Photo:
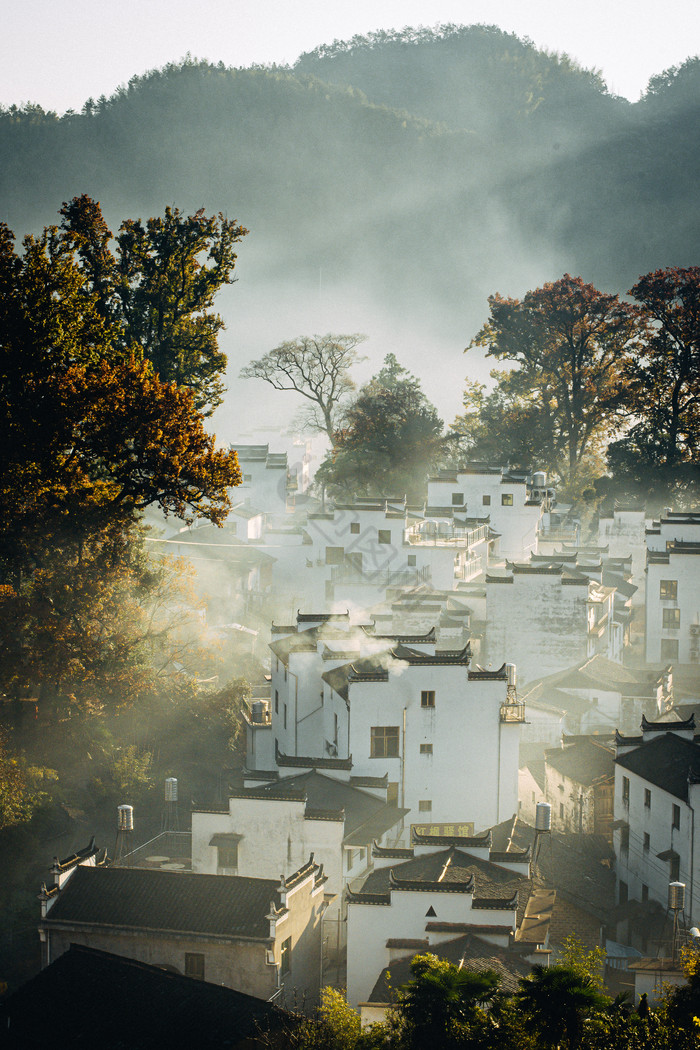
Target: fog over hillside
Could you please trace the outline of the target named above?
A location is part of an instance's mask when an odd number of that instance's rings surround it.
[[[700,62],[694,60],[653,80],[645,97],[636,105],[610,95],[597,75],[493,27],[445,28],[439,31],[402,31],[328,45],[301,57],[293,68],[233,70],[190,61],[135,78],[110,99],[89,100],[82,113],[57,117],[32,108],[0,115],[0,213],[19,237],[56,220],[61,202],[83,192],[99,200],[113,230],[123,218],[158,214],[170,203],[184,210],[222,211],[251,230],[239,248],[238,282],[217,300],[228,325],[220,343],[229,356],[229,400],[214,420],[221,437],[231,437],[264,395],[276,418],[294,405],[235,381],[240,366],[284,339],[313,332],[366,331],[367,373],[390,351],[423,378],[425,391],[449,421],[458,409],[464,377],[486,378],[489,366],[474,351],[466,359],[461,352],[485,319],[489,293],[516,295],[568,271],[609,289],[624,293],[641,273],[662,266],[695,264],[700,218],[694,182],[700,125]]]

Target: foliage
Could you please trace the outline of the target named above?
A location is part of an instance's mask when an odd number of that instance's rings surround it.
[[[536,964],[531,974],[520,981],[520,990],[516,997],[517,1006],[534,1025],[536,1030],[547,1045],[556,1046],[564,1037],[571,1048],[579,1045],[582,1035],[584,1018],[605,1005],[606,1001],[594,985],[590,977],[582,975],[574,969],[563,965],[548,967]]]
[[[18,756],[11,753],[8,733],[0,727],[0,830],[28,821],[36,810],[48,797],[47,793],[41,789],[49,782],[56,780],[58,776],[54,770],[29,766]]]
[[[227,736],[230,748],[234,749],[240,745],[242,732],[245,724],[243,715],[252,696],[250,682],[244,677],[238,676],[231,679],[218,691],[206,693],[199,693],[194,699],[193,707],[198,718],[202,720],[211,728],[217,729]]]
[[[625,373],[626,404],[633,424],[624,437],[612,445],[609,454],[609,465],[617,481],[644,495],[654,495],[659,502],[671,495],[679,502],[693,502],[700,490],[700,267],[661,269],[644,275],[630,291],[650,320],[649,334],[642,353],[627,362]]]
[[[354,385],[350,372],[352,367],[361,359],[355,349],[366,337],[360,334],[346,335],[329,334],[324,336],[300,337],[293,341],[284,342],[261,358],[253,361],[240,372],[241,378],[263,380],[278,390],[295,391],[309,402],[309,411],[304,422],[311,431],[325,432],[333,444],[339,415]]]
[[[575,933],[571,933],[563,940],[560,953],[563,965],[567,967],[584,980],[588,980],[594,989],[602,993],[604,988],[603,974],[606,955],[605,949],[600,947],[587,948]]]
[[[361,390],[344,414],[341,426],[334,434],[333,448],[317,473],[316,483],[324,485],[331,494],[341,496],[356,493],[407,495],[410,502],[425,498],[427,474],[445,456],[446,442],[443,436],[443,423],[421,389],[419,381],[398,363],[394,354],[385,357],[384,367]]]
[[[521,301],[496,295],[489,297],[490,317],[470,345],[488,347],[488,355],[512,362],[519,367],[505,384],[521,398],[538,407],[543,417],[542,424],[559,474],[569,494],[574,494],[581,485],[584,458],[598,439],[613,433],[622,405],[621,382],[625,365],[639,348],[645,326],[638,310],[613,295],[602,293],[591,285],[566,274],[557,281],[527,293]]]
[[[128,745],[122,748],[115,747],[111,756],[110,767],[110,785],[113,794],[119,798],[121,803],[132,804],[153,784],[152,768],[153,758],[152,753],[140,749],[135,745]]]
[[[399,1010],[407,1030],[409,1046],[451,1045],[456,1039],[459,1027],[477,1018],[477,1008],[491,1002],[496,994],[500,978],[494,971],[486,970],[476,972],[460,968],[429,953],[415,956],[411,964],[412,979],[399,994]]]

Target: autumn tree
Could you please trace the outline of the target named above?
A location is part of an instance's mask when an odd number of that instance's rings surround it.
[[[697,498],[700,477],[700,267],[661,269],[642,276],[630,291],[650,321],[647,340],[641,353],[626,362],[626,403],[632,421],[628,433],[609,448],[609,463],[616,479],[645,495],[654,494],[661,500],[671,493],[681,498],[684,490],[691,488],[690,499]]]
[[[424,499],[427,475],[445,455],[446,441],[443,435],[443,423],[422,390],[418,379],[399,364],[394,355],[385,357],[384,368],[363,387],[344,413],[340,426],[334,435],[333,446],[317,474],[317,482],[324,485],[330,493],[339,496],[349,496],[355,493],[406,495],[412,502]]]
[[[118,345],[124,350],[139,349],[162,381],[192,390],[196,408],[209,414],[222,400],[227,359],[218,346],[218,335],[225,325],[220,315],[212,311],[215,295],[223,285],[232,283],[236,257],[234,247],[249,231],[222,215],[207,217],[202,209],[188,217],[175,208],[167,207],[163,217],[124,220],[119,229],[112,252],[112,234],[104,220],[98,203],[83,194],[62,205],[62,231],[73,241],[85,279],[85,290],[95,296],[97,310],[115,326]]]
[[[366,337],[360,334],[334,335],[330,333],[324,336],[302,337],[283,343],[260,358],[253,361],[240,372],[241,378],[262,380],[277,390],[294,391],[309,403],[303,420],[308,429],[326,434],[333,445],[339,422],[339,415],[355,386],[350,370],[361,359],[356,348]]]
[[[201,516],[220,524],[229,508],[228,488],[241,480],[235,453],[218,451],[188,386],[164,382],[137,348],[123,345],[121,322],[106,307],[77,252],[74,234],[50,226],[39,238],[25,238],[22,252],[15,252],[12,233],[0,226],[0,443],[0,499],[5,511],[0,522],[0,575],[3,623],[0,633],[0,685],[13,695],[23,687],[39,694],[48,685],[98,678],[94,669],[107,662],[116,680],[138,644],[133,638],[121,642],[120,626],[128,593],[145,585],[152,571],[140,565],[140,513],[150,505],[188,520]]]
[[[488,355],[514,364],[515,376],[508,381],[520,396],[539,408],[551,437],[558,472],[568,492],[573,495],[581,485],[584,460],[594,442],[614,433],[622,405],[624,370],[629,359],[642,345],[645,325],[639,309],[621,301],[617,295],[603,293],[581,279],[565,274],[561,279],[526,294],[522,300],[505,298],[498,294],[489,297],[490,317],[470,345],[486,347]]]

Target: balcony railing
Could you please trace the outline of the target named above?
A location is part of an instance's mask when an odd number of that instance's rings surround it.
[[[433,535],[418,531],[411,531],[407,533],[407,540],[410,545],[417,545],[435,547],[445,547],[468,548],[488,538],[488,525],[484,525],[458,534],[447,536],[437,534]]]

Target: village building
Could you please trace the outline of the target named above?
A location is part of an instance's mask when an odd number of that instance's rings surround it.
[[[232,988],[267,1000],[293,991],[317,997],[319,989],[322,917],[327,905],[323,869],[312,859],[286,879],[210,875],[137,867],[93,866],[77,856],[54,867],[55,884],[42,890],[39,930],[45,967],[77,943]]]
[[[546,676],[600,653],[610,660],[621,663],[624,637],[623,625],[615,618],[615,588],[599,583],[584,572],[554,561],[542,563],[537,562],[509,563],[503,571],[489,571],[486,577],[486,629],[483,662],[497,666],[504,658],[516,663],[522,680],[526,682]]]
[[[560,829],[581,834],[595,834],[604,836],[612,842],[612,827],[614,816],[614,748],[593,737],[571,738],[565,737],[560,748],[546,750],[544,756],[545,785],[544,790],[545,801],[550,804],[553,820]]]
[[[598,544],[607,549],[611,557],[630,558],[630,581],[637,589],[632,599],[632,605],[644,605],[646,556],[646,530],[652,523],[647,519],[643,508],[620,505],[616,503],[609,512],[601,513],[598,522]]]
[[[486,521],[490,524],[494,558],[522,559],[538,551],[538,533],[544,522],[544,516],[554,496],[553,490],[547,487],[545,472],[530,473],[474,464],[454,470],[443,470],[428,479],[428,494],[426,517],[438,517],[441,510],[447,518],[459,516]]]
[[[270,451],[269,444],[241,444],[231,445],[231,449],[236,451],[242,476],[241,484],[235,488],[235,498],[240,500],[257,508],[263,508],[268,522],[274,522],[285,517],[288,507],[288,457],[286,452],[275,453]]]
[[[453,827],[445,836],[414,831],[411,848],[400,850],[374,849],[375,869],[358,889],[348,895],[348,935],[347,978],[348,1001],[364,1011],[377,1009],[376,1001],[369,998],[380,976],[396,957],[406,956],[408,946],[424,951],[468,934],[478,937],[486,945],[513,952],[520,962],[548,961],[549,924],[556,896],[553,890],[530,887],[530,849],[493,852],[491,831],[477,837],[458,835]]]
[[[695,830],[700,819],[700,743],[695,736],[695,721],[693,716],[684,722],[642,720],[641,734],[634,737],[617,734],[615,768],[615,825],[614,844],[616,856],[618,899],[621,906],[632,900],[643,903],[655,901],[666,911],[669,883],[680,881],[685,884],[685,920],[688,927],[700,921],[700,841]]]
[[[275,628],[272,644],[271,705],[252,714],[247,723],[247,775],[250,783],[259,774],[277,773],[287,762],[310,771],[324,759],[337,775],[388,779],[388,800],[411,812],[411,821],[469,822],[479,831],[512,816],[517,810],[518,741],[525,713],[516,695],[515,669],[502,666],[491,672],[472,666],[469,646],[459,651],[437,650],[434,630],[422,636],[379,637],[372,628],[351,626],[348,614],[298,614],[296,627]]]
[[[700,511],[685,513],[668,511],[647,529],[646,608],[646,660],[650,663],[668,661],[676,665],[700,665]]]

